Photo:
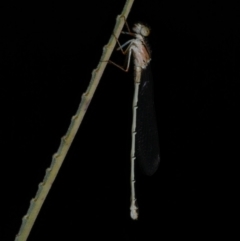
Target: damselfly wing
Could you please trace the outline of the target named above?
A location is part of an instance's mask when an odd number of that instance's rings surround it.
[[[160,160],[159,151],[159,146],[158,131],[155,111],[154,104],[153,85],[151,69],[150,62],[147,67],[142,70],[138,98],[137,118],[136,129],[136,151],[135,149],[136,157],[136,161],[140,168],[143,173],[150,176],[154,174],[158,168]]]

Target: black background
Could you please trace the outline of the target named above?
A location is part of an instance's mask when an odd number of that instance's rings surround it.
[[[154,81],[155,101],[160,140],[161,162],[159,169],[153,177],[147,177],[137,174],[137,193],[141,216],[137,222],[130,220],[129,213],[130,192],[129,183],[129,158],[130,154],[133,81],[133,72],[127,74],[110,65],[106,69],[85,117],[59,173],[42,208],[28,240],[93,240],[97,239],[110,240],[167,240],[179,238],[194,240],[199,237],[216,237],[231,233],[229,228],[234,197],[231,188],[236,181],[236,177],[233,173],[239,158],[237,151],[239,138],[237,132],[239,106],[238,97],[240,38],[240,24],[238,7],[219,1],[135,1],[128,19],[129,24],[139,21],[149,24],[152,30],[149,40],[152,51],[152,69]],[[65,134],[70,123],[71,116],[75,114],[82,94],[86,89],[91,76],[91,72],[97,65],[101,55],[103,46],[107,43],[114,27],[116,16],[121,13],[125,1],[104,0],[85,3],[80,1],[61,3],[57,1],[10,4],[1,6],[0,59],[1,137],[1,221],[0,241],[13,240],[19,229],[22,217],[28,209],[30,200],[35,196],[38,185],[43,179],[46,168],[50,166],[52,155],[57,151],[61,137]],[[125,62],[120,53],[114,53],[112,59],[119,63]]]

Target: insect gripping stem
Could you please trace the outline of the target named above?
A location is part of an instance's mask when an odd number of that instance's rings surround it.
[[[127,72],[129,68],[131,58],[133,55],[134,69],[134,89],[133,108],[132,133],[131,160],[131,172],[130,176],[131,198],[130,211],[130,215],[133,220],[138,220],[138,213],[137,200],[135,190],[135,168],[136,152],[137,116],[138,101],[139,93],[139,89],[141,81],[142,76],[142,72],[148,65],[151,59],[150,56],[150,52],[147,44],[144,37],[149,35],[150,31],[149,28],[141,24],[135,24],[133,28],[133,32],[122,32],[123,34],[127,34],[134,37],[134,38],[121,45],[117,39],[119,46],[117,50],[121,50],[124,55],[127,54],[127,64],[125,68],[111,61],[108,62],[112,64],[124,71]],[[122,50],[125,46],[127,50]]]

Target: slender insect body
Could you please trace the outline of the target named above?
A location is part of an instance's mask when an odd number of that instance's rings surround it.
[[[131,187],[131,197],[130,214],[131,218],[135,220],[138,219],[138,208],[136,203],[135,186],[135,167],[136,151],[137,153],[137,158],[143,156],[139,158],[143,164],[142,166],[146,169],[145,174],[152,175],[156,171],[159,163],[159,151],[158,142],[157,129],[153,105],[153,99],[152,95],[147,101],[140,100],[141,107],[138,106],[139,97],[143,98],[145,94],[149,95],[151,91],[151,81],[146,74],[149,72],[149,65],[151,58],[150,50],[144,37],[148,36],[150,32],[149,28],[139,23],[134,25],[133,29],[134,33],[130,32],[121,32],[136,38],[128,41],[118,48],[122,50],[123,54],[127,54],[127,67],[125,69],[111,61],[108,61],[126,72],[128,71],[131,57],[133,54],[134,72],[134,86],[133,109],[132,134],[131,161],[131,173],[130,177]],[[151,124],[147,119],[149,115],[152,120]],[[123,47],[128,46],[127,49],[123,52]],[[152,136],[155,142],[152,146]],[[149,165],[143,162],[149,161]],[[143,138],[139,142],[139,138]],[[138,139],[136,142],[136,136]],[[146,113],[139,113],[144,112]]]

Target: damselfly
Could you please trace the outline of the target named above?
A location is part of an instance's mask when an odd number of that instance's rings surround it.
[[[153,96],[152,79],[150,66],[151,54],[146,38],[150,33],[149,27],[139,23],[135,24],[131,32],[126,21],[128,32],[122,32],[122,33],[135,37],[122,45],[117,41],[120,47],[116,50],[121,50],[124,55],[127,55],[127,66],[125,68],[111,61],[107,61],[112,64],[113,64],[126,72],[129,70],[131,56],[133,56],[134,70],[134,86],[133,109],[132,132],[131,161],[131,173],[130,177],[131,185],[131,197],[130,214],[131,218],[135,220],[138,219],[138,212],[137,201],[135,191],[135,158],[144,173],[148,175],[153,175],[156,171],[160,162],[159,151],[159,146],[157,126],[154,105]],[[123,48],[127,46],[128,46],[124,52]]]

